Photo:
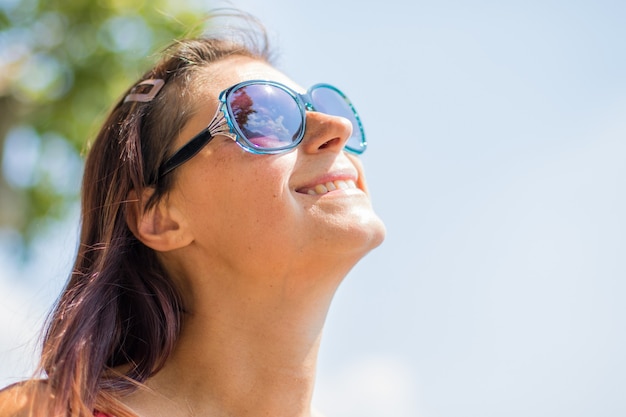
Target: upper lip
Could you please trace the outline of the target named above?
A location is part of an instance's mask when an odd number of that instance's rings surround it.
[[[331,182],[343,180],[344,181],[350,180],[357,183],[358,179],[358,173],[353,169],[342,169],[340,170],[334,170],[318,177],[303,185],[296,187],[295,190],[297,192],[305,192],[310,189],[314,188],[317,185],[321,184],[323,185]]]

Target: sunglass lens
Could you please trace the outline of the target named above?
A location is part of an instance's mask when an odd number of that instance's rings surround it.
[[[235,126],[238,130],[237,134],[243,138],[252,148],[261,151],[285,149],[290,147],[299,137],[302,130],[302,116],[296,100],[286,91],[276,86],[264,84],[252,84],[243,86],[231,93],[227,102],[235,121]]]
[[[315,110],[321,112],[331,115],[343,117],[349,120],[352,124],[352,134],[345,146],[355,152],[360,153],[364,151],[366,146],[362,127],[354,108],[346,96],[338,90],[331,86],[322,84],[314,87],[310,94]]]

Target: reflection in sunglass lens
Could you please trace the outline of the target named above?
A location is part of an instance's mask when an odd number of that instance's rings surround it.
[[[302,129],[302,116],[296,100],[286,91],[274,86],[268,85],[253,84],[242,87],[231,93],[228,100],[228,104],[235,119],[239,135],[257,149],[278,149],[290,146],[298,137]]]
[[[357,119],[353,108],[348,100],[336,90],[328,86],[322,85],[314,88],[310,94],[316,111],[322,112],[331,115],[343,117],[351,121],[352,127],[352,134],[346,145],[349,148],[360,153],[365,149],[364,140],[360,125]]]

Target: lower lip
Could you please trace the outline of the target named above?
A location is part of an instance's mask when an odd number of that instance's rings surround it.
[[[310,197],[314,197],[318,198],[330,196],[344,196],[357,195],[361,195],[365,194],[361,189],[357,188],[350,188],[346,189],[338,189],[326,192],[322,194],[310,194],[302,192],[297,193]]]

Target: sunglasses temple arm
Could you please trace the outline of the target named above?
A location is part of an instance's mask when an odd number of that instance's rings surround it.
[[[158,177],[161,178],[194,156],[217,135],[225,135],[236,141],[236,136],[230,130],[228,123],[220,106],[217,111],[208,127],[194,137],[177,151],[165,162],[161,166]]]
[[[164,176],[197,154],[213,137],[208,128],[197,135],[187,143],[184,145],[171,157],[162,165],[159,171],[159,178]]]

